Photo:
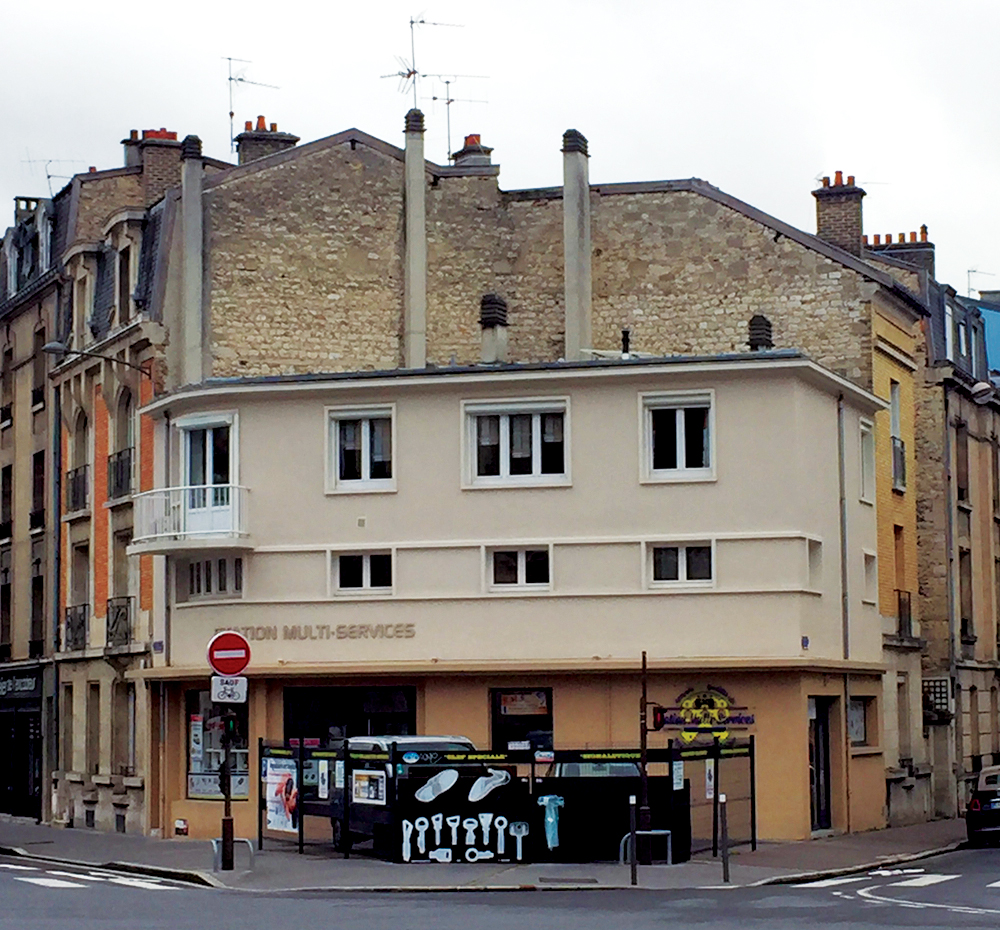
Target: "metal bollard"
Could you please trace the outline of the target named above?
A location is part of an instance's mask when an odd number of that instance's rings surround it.
[[[719,801],[720,828],[721,836],[721,851],[723,871],[723,883],[730,883],[729,854],[729,845],[728,828],[726,794],[719,794]]]
[[[637,823],[636,796],[629,796],[630,814],[630,822],[629,853],[631,877],[630,883],[633,886],[637,885],[637,847],[636,843],[637,839],[636,833]]]

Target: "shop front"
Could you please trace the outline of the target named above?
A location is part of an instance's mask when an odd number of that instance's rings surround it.
[[[4,670],[0,674],[0,812],[13,815],[41,818],[43,753],[42,734],[42,704],[43,670],[38,663]]]

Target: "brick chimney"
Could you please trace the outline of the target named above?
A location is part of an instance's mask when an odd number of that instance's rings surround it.
[[[480,134],[470,134],[465,137],[463,148],[452,155],[453,162],[456,167],[478,167],[491,165],[491,154],[494,149],[482,145]]]
[[[884,243],[880,234],[875,234],[870,244],[868,235],[863,237],[864,248],[871,253],[887,255],[926,271],[933,278],[935,273],[935,247],[928,237],[928,226],[922,225],[919,232],[899,233],[894,242],[892,234],[885,234]]]
[[[143,130],[140,139],[137,130],[132,130],[128,138],[123,140],[126,166],[141,166],[144,203],[147,207],[159,200],[167,189],[179,186],[181,182],[181,144],[177,139],[177,133],[161,128]]]
[[[829,177],[822,178],[822,187],[812,192],[816,199],[817,213],[817,237],[844,250],[857,257],[861,256],[863,227],[862,220],[862,200],[866,192],[855,184],[854,176],[849,176],[845,185],[842,171],[837,171],[832,185]]]
[[[245,122],[245,130],[236,137],[239,166],[260,159],[295,146],[301,138],[289,133],[279,132],[276,123],[272,123],[268,126],[263,115],[258,115],[256,126],[249,120]]]

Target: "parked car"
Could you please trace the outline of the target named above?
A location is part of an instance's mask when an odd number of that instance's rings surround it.
[[[1000,839],[1000,766],[990,766],[982,769],[966,809],[967,834],[970,844],[977,845]]]

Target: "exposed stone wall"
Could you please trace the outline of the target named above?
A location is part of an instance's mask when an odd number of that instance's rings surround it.
[[[904,270],[897,265],[881,261],[869,252],[864,255],[865,260],[876,268],[890,275],[899,283],[910,290],[915,294],[920,294],[922,289],[919,272]]]
[[[143,202],[142,177],[137,173],[119,175],[89,179],[87,175],[82,175],[80,189],[77,218],[75,229],[70,231],[73,241],[91,241],[101,239],[103,234],[103,226],[112,213],[126,206],[133,205],[140,206]]]
[[[403,280],[403,188],[401,163],[366,146],[346,143],[228,181],[207,191],[206,236],[208,247],[209,314],[214,376],[266,375],[301,372],[395,368],[401,363]]]

